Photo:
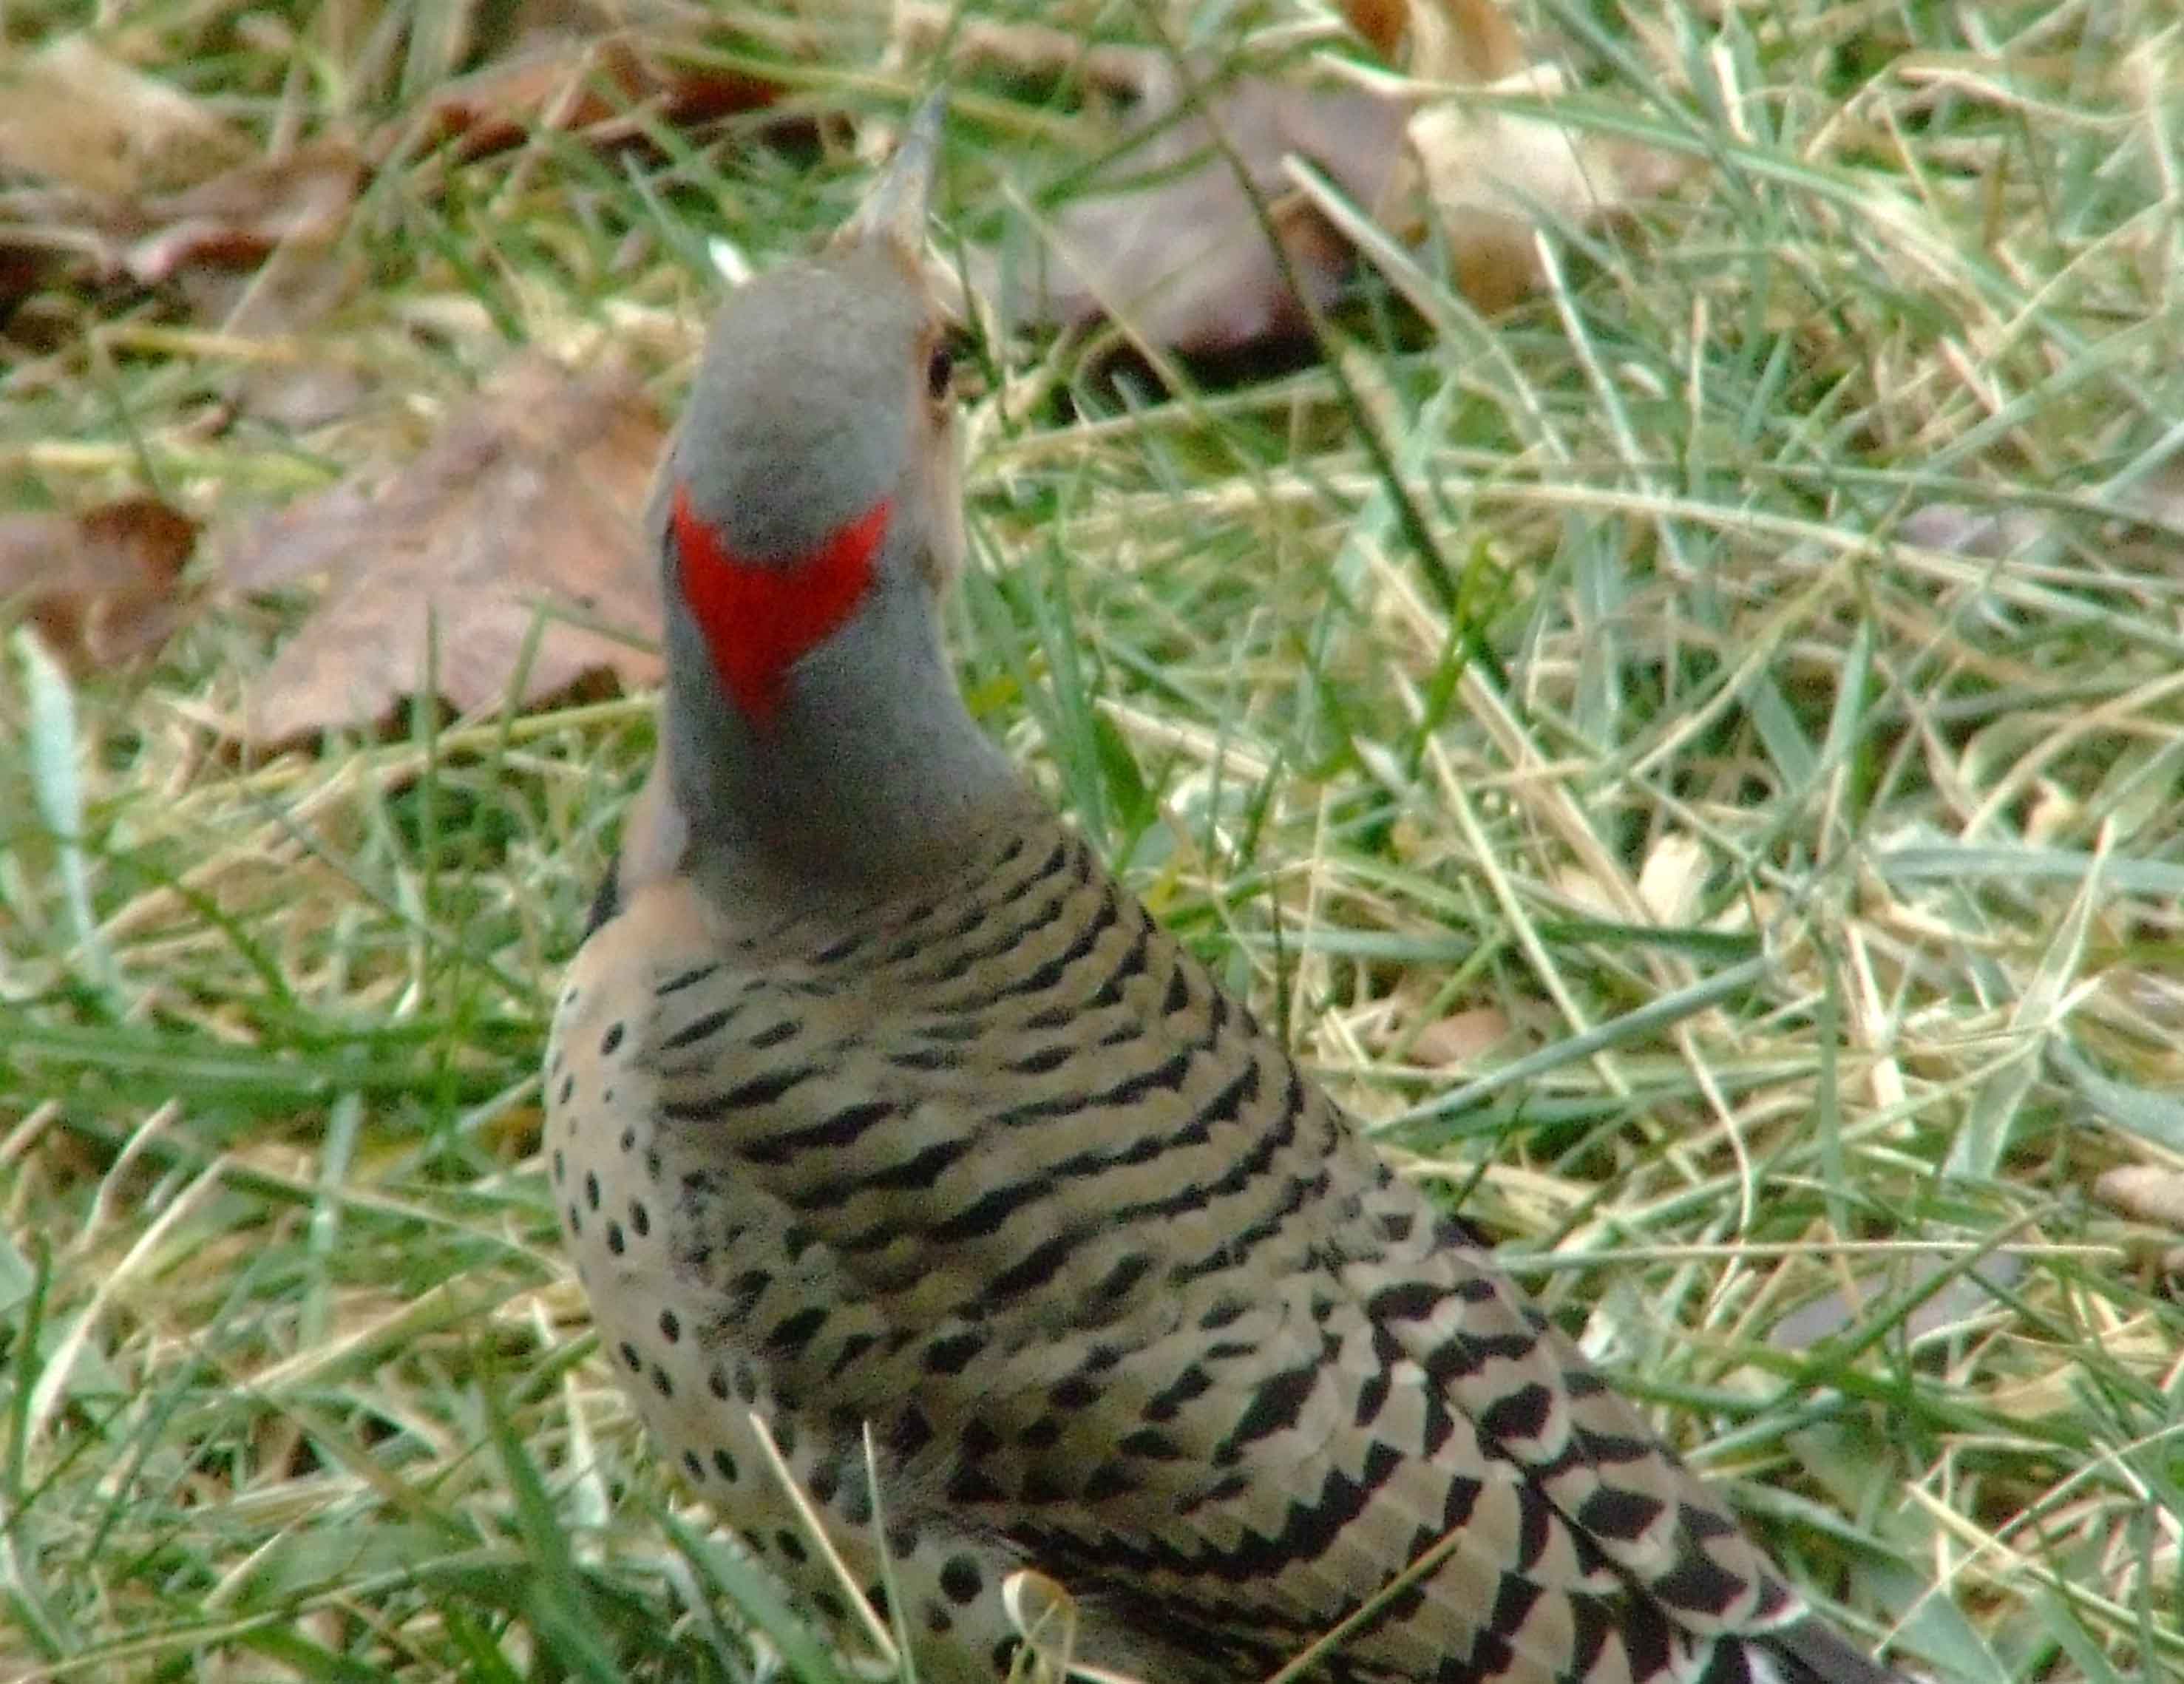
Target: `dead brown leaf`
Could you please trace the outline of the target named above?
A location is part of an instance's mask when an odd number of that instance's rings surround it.
[[[254,348],[222,386],[237,409],[296,433],[324,425],[356,409],[384,375],[366,343],[352,335],[322,331],[326,320],[364,288],[370,271],[365,255],[351,242],[338,247],[285,246],[254,270],[190,270],[177,278],[192,314],[228,339],[249,342]]]
[[[1366,0],[1353,0],[1343,8],[1351,22],[1390,64],[1400,64],[1414,78],[1469,85],[1490,82],[1518,72],[1525,63],[1523,47],[1515,28],[1496,0],[1405,0],[1400,4],[1371,4]],[[1393,40],[1380,39],[1393,30]]]
[[[186,193],[209,178],[245,165],[253,148],[248,137],[184,93],[109,56],[84,36],[70,36],[32,52],[0,58],[0,308],[45,287],[71,288],[123,272],[131,243],[160,231],[146,204]]]
[[[176,194],[149,200],[120,220],[148,225],[142,234],[128,240],[118,253],[120,264],[141,282],[159,282],[190,265],[250,266],[283,243],[328,244],[341,231],[365,181],[365,162],[354,148],[337,138],[316,141],[282,156],[254,159]]]
[[[106,54],[86,36],[73,34],[0,64],[0,170],[36,177],[105,198],[173,191],[244,161],[253,148],[245,136],[187,95]]]
[[[495,706],[509,695],[543,608],[641,636],[658,635],[655,583],[637,525],[665,431],[655,407],[633,380],[616,370],[574,375],[542,354],[523,354],[452,417],[422,454],[387,479],[354,477],[255,523],[227,550],[226,579],[238,590],[260,590],[319,573],[331,576],[325,597],[254,687],[243,730],[262,744],[378,720],[423,685],[436,647],[438,692],[465,713]],[[547,619],[516,700],[526,706],[567,692],[589,675],[611,673],[627,686],[657,681],[659,659],[603,629]]]
[[[1384,62],[1397,63],[1410,29],[1410,6],[1407,0],[1341,0],[1339,9],[1351,27]]]
[[[2094,1182],[2093,1197],[2109,1208],[2134,1219],[2184,1231],[2184,1173],[2152,1164],[2116,1166],[2102,1174]]]
[[[1116,186],[1072,201],[1055,220],[1045,255],[1004,308],[1010,318],[1077,329],[1104,317],[1117,318],[1152,345],[1196,356],[1213,356],[1306,334],[1310,315],[1287,281],[1252,204],[1254,192],[1267,203],[1290,266],[1313,308],[1331,304],[1347,277],[1348,243],[1290,189],[1283,159],[1292,153],[1311,160],[1359,204],[1377,208],[1399,178],[1405,111],[1395,103],[1362,91],[1301,88],[1245,78],[1212,97],[1207,114],[1180,116],[1157,95],[1141,104],[1127,132],[1143,138],[1120,153],[1103,175]],[[1224,136],[1242,168],[1242,178],[1215,141]]]
[[[599,36],[549,35],[532,39],[504,59],[442,86],[408,129],[426,145],[454,142],[457,158],[467,160],[521,143],[539,130],[578,131],[596,145],[635,138],[642,131],[636,108],[650,105],[655,118],[672,125],[688,125],[769,105],[780,96],[778,85],[679,53],[676,41],[621,32]]]
[[[176,192],[143,196],[95,194],[64,186],[20,186],[0,194],[0,251],[24,273],[23,285],[53,285],[71,270],[81,284],[125,275],[139,283],[161,283],[192,270],[248,268],[282,245],[326,246],[340,235],[365,180],[365,164],[353,147],[326,138],[281,156],[248,160]],[[13,296],[0,275],[0,297]]]
[[[1546,119],[1455,102],[1441,92],[1451,83],[1547,100],[1561,89],[1553,72],[1526,69],[1518,34],[1494,0],[1350,0],[1342,8],[1358,34],[1412,77],[1336,86],[1245,75],[1208,92],[1203,111],[1183,112],[1183,81],[1158,55],[1139,54],[1127,75],[1111,66],[1105,81],[1133,85],[1138,98],[1114,157],[1091,190],[1064,208],[1000,302],[1008,320],[1078,328],[1113,316],[1149,346],[1204,357],[1303,336],[1312,314],[1340,295],[1355,258],[1337,221],[1346,208],[1317,203],[1318,184],[1299,182],[1290,160],[1311,164],[1348,201],[1400,238],[1416,239],[1431,219],[1451,260],[1456,284],[1480,308],[1503,308],[1531,291],[1541,277],[1534,230],[1544,220],[1588,221],[1666,189],[1682,172],[1657,154],[1596,142]],[[1019,61],[1041,47],[1042,32],[1013,30],[1006,46]],[[994,42],[967,30],[956,53],[994,52]],[[1280,251],[1267,239],[1254,199],[1267,206]]]
[[[0,600],[20,603],[25,616],[54,655],[78,675],[151,654],[163,646],[183,617],[181,576],[197,541],[197,524],[154,497],[135,497],[98,506],[76,516],[54,513],[0,516]]]
[[[1506,1041],[1513,1028],[1506,1014],[1493,1007],[1479,1007],[1455,1013],[1425,1025],[1410,1042],[1410,1059],[1418,1065],[1455,1066],[1472,1064]]]

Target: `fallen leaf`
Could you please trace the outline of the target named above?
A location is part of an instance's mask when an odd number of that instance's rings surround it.
[[[1006,320],[1077,329],[1112,316],[1148,346],[1203,358],[1305,336],[1313,312],[1336,301],[1349,281],[1356,255],[1339,222],[1354,207],[1398,239],[1416,242],[1432,220],[1460,289],[1481,309],[1505,308],[1540,280],[1534,231],[1544,221],[1581,222],[1625,208],[1680,181],[1684,167],[1657,153],[1578,134],[1546,118],[1499,111],[1446,96],[1451,83],[1546,100],[1561,90],[1554,71],[1526,69],[1517,31],[1494,0],[1348,0],[1342,8],[1357,33],[1391,63],[1408,62],[1409,81],[1344,66],[1345,86],[1244,75],[1206,92],[1204,109],[1184,111],[1184,81],[1163,59],[1117,61],[1106,80],[1130,86],[1137,98],[1113,157],[1056,216],[1027,262],[988,253],[976,274],[998,295]],[[1348,204],[1329,208],[1318,186],[1301,192],[1295,164],[1311,164]],[[1015,30],[1006,47],[1021,61],[1059,32]],[[994,50],[992,39],[967,28],[950,57]],[[1254,198],[1264,206],[1279,247],[1269,242]]]
[[[1067,76],[1084,86],[1134,101],[1143,101],[1173,82],[1173,70],[1165,55],[1147,47],[1088,40],[1086,30],[966,14],[956,0],[897,0],[883,64],[897,68],[929,64],[936,53],[945,53],[950,68],[960,75],[989,73],[1017,79]],[[892,143],[886,124],[877,124],[872,131]],[[886,156],[887,146],[867,153],[874,162]]]
[[[193,316],[230,341],[249,342],[254,353],[237,359],[239,366],[222,388],[238,410],[295,433],[321,426],[354,410],[371,392],[383,372],[354,335],[320,331],[326,318],[363,290],[370,275],[367,255],[352,243],[333,249],[299,245],[283,247],[253,271],[197,269],[183,272],[178,284]]]
[[[1386,63],[1398,63],[1411,27],[1408,0],[1343,0],[1339,8],[1352,30]]]
[[[1898,541],[1925,547],[1996,560],[2008,559],[2051,536],[2049,523],[2036,513],[2018,509],[1980,509],[1967,503],[1944,501],[1925,504],[1907,513],[1897,525],[1895,535]]]
[[[1505,1014],[1492,1007],[1479,1007],[1456,1013],[1427,1024],[1411,1039],[1410,1059],[1418,1065],[1448,1066],[1468,1064],[1481,1058],[1507,1039],[1513,1027]]]
[[[20,603],[23,614],[53,655],[77,675],[150,654],[164,645],[181,619],[181,578],[198,532],[197,524],[154,497],[134,497],[97,507],[78,515],[52,513],[0,516],[0,600]]]
[[[165,280],[187,265],[249,266],[283,243],[328,244],[342,231],[365,181],[365,164],[355,149],[342,141],[325,138],[284,155],[253,160],[179,193],[147,201],[125,220],[147,225],[144,231],[125,242],[117,260],[135,278],[148,284]]]
[[[0,193],[0,270],[18,270],[19,281],[0,271],[0,298],[14,296],[14,286],[86,286],[125,275],[134,282],[156,285],[191,270],[248,268],[282,245],[328,246],[342,231],[365,177],[365,165],[353,147],[326,138],[281,156],[243,162],[175,192],[144,196],[96,194],[66,186],[24,186]]]
[[[252,148],[243,135],[187,95],[109,56],[83,35],[72,35],[0,64],[0,170],[29,175],[107,198],[173,191],[248,158]]]
[[[1106,184],[1072,201],[1056,219],[1045,250],[1002,303],[1010,320],[1077,328],[1113,316],[1151,344],[1194,356],[1212,356],[1306,334],[1310,320],[1253,208],[1254,192],[1266,203],[1290,267],[1312,306],[1323,308],[1336,299],[1349,275],[1350,246],[1314,208],[1290,190],[1283,159],[1293,153],[1310,160],[1361,205],[1377,208],[1399,178],[1405,110],[1396,103],[1362,91],[1309,89],[1244,78],[1214,96],[1206,114],[1180,115],[1157,94],[1142,103],[1128,125],[1125,145],[1100,174]],[[1243,180],[1216,142],[1224,136],[1243,170]]]
[[[2153,1165],[2122,1165],[2104,1172],[2094,1181],[2093,1197],[2111,1209],[2134,1219],[2184,1231],[2184,1173]]]
[[[644,130],[637,108],[650,105],[655,119],[684,126],[771,104],[780,96],[779,85],[680,53],[675,38],[620,32],[597,37],[555,34],[536,37],[499,62],[443,84],[409,129],[424,146],[453,142],[458,158],[467,160],[521,143],[539,130],[579,131],[596,145],[636,138]]]
[[[616,370],[574,375],[545,356],[522,355],[453,416],[426,452],[382,482],[358,475],[254,524],[228,551],[225,575],[232,587],[257,591],[323,572],[332,578],[325,597],[254,687],[243,731],[251,741],[275,743],[318,730],[376,721],[424,685],[435,644],[438,692],[464,713],[490,708],[507,698],[543,607],[646,638],[658,635],[655,581],[638,538],[638,522],[665,432],[656,408],[632,379]],[[612,673],[627,686],[657,681],[658,657],[592,625],[547,619],[515,700],[526,706],[566,692],[591,674]]]
[[[1712,866],[1705,846],[1696,837],[1678,831],[1660,836],[1649,849],[1636,884],[1637,897],[1658,926],[1679,929],[1692,924]]]
[[[1409,0],[1397,7],[1371,5],[1365,0],[1351,0],[1343,8],[1351,25],[1374,43],[1387,63],[1401,65],[1417,80],[1471,85],[1492,82],[1519,72],[1525,61],[1518,32],[1496,0]],[[1394,24],[1396,38],[1384,46],[1377,39]],[[1378,15],[1386,10],[1401,13],[1397,19]]]

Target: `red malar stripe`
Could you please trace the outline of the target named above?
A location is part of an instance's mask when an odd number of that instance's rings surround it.
[[[789,669],[802,655],[843,626],[872,582],[875,554],[891,514],[891,499],[882,499],[863,515],[833,532],[809,555],[779,565],[749,561],[733,554],[692,509],[686,486],[677,486],[671,515],[682,592],[706,638],[720,680],[738,708],[755,722],[769,719],[781,703]]]

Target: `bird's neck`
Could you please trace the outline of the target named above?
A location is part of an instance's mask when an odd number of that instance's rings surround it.
[[[880,588],[843,630],[798,662],[777,703],[762,720],[746,717],[722,693],[702,633],[680,603],[668,614],[668,680],[661,720],[671,789],[688,830],[687,864],[697,875],[725,885],[757,881],[855,887],[945,868],[964,842],[1024,794],[1018,774],[971,720],[942,646],[930,598],[922,587],[899,581]]]

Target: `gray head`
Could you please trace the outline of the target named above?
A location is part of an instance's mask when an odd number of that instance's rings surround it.
[[[964,553],[946,321],[925,269],[926,220],[943,107],[938,98],[926,104],[863,206],[818,253],[748,281],[722,308],[664,470],[653,522],[663,565],[669,667],[666,731],[670,782],[696,848],[811,859],[854,874],[923,843],[994,787],[1000,762],[967,718],[939,647],[935,603]]]

